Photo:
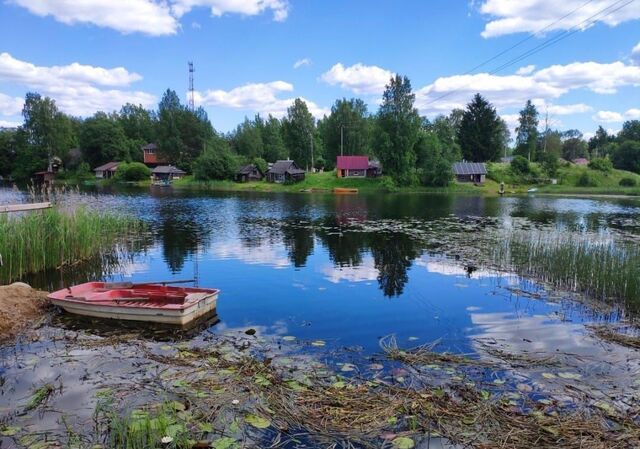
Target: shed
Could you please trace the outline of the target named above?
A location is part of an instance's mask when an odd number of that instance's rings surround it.
[[[152,171],[152,176],[154,181],[169,182],[175,179],[180,179],[186,175],[186,172],[174,166],[169,165],[167,166],[159,166],[155,167]]]
[[[33,180],[35,184],[52,184],[55,178],[55,172],[51,170],[46,170],[44,171],[35,172],[33,176]]]
[[[112,178],[115,174],[119,165],[119,162],[109,162],[94,169],[95,176],[99,179],[108,179]]]
[[[486,165],[483,163],[464,162],[457,162],[453,164],[453,172],[457,181],[462,182],[484,183],[487,173]]]
[[[575,158],[577,159],[573,159],[572,162],[573,164],[581,166],[585,166],[589,164],[589,160],[585,158]]]
[[[297,182],[305,179],[305,171],[301,169],[293,160],[280,160],[274,163],[267,173],[267,181],[270,182],[282,183],[287,182]]]
[[[248,164],[238,170],[236,174],[235,178],[237,182],[260,181],[264,178],[263,172],[254,164]]]

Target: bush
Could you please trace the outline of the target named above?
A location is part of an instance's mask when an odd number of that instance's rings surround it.
[[[514,172],[522,174],[529,174],[531,170],[530,168],[529,161],[525,158],[521,156],[515,156],[511,162],[511,167]]]
[[[252,163],[265,175],[268,168],[268,165],[266,161],[262,158],[253,158]]]
[[[612,160],[615,168],[640,173],[640,141],[624,141],[617,149],[613,155]]]
[[[195,179],[204,181],[211,180],[216,180],[233,179],[238,168],[238,163],[234,157],[227,148],[209,148],[201,155],[196,160],[194,166],[194,173]]]
[[[585,171],[580,176],[577,180],[576,185],[576,186],[581,187],[594,187],[598,186],[598,184],[597,180],[592,177]]]
[[[133,182],[147,180],[151,175],[151,170],[145,165],[139,162],[134,162],[130,163],[123,163],[119,164],[116,173],[116,178],[126,181]]]
[[[542,168],[547,175],[551,177],[556,177],[560,166],[559,158],[552,153],[548,152],[540,156],[541,164]]]
[[[608,172],[613,169],[613,165],[609,158],[594,158],[589,162],[588,167],[592,169],[604,172]]]
[[[628,177],[624,177],[626,178],[622,178],[619,182],[619,185],[623,187],[635,187],[637,184],[636,180],[632,178]]]

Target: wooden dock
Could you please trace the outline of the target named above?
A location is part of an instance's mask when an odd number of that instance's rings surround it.
[[[0,205],[0,213],[19,212],[26,211],[47,209],[52,207],[51,202],[44,202],[40,203],[28,203],[9,205]]]

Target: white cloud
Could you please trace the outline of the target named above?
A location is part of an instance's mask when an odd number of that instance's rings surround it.
[[[22,125],[22,122],[14,121],[12,121],[0,120],[0,128],[16,128]]]
[[[284,21],[288,16],[289,6],[288,1],[284,0],[172,0],[171,11],[179,18],[195,7],[206,7],[210,8],[211,14],[217,18],[225,14],[238,14],[248,16],[255,16],[269,10],[273,12],[273,19],[276,21]]]
[[[632,108],[623,113],[616,112],[612,111],[599,111],[592,117],[594,121],[608,123],[617,123],[622,122],[625,120],[636,120],[640,119],[640,109]]]
[[[640,63],[640,41],[632,50],[631,59],[635,61],[636,63]]]
[[[565,65],[556,65],[533,72],[529,75],[493,75],[485,73],[470,75],[457,75],[439,78],[431,84],[416,91],[416,107],[424,114],[448,113],[452,108],[463,108],[477,91],[486,97],[498,108],[521,107],[530,98],[537,104],[545,104],[550,100],[555,100],[573,90],[586,89],[599,94],[613,94],[622,86],[640,86],[640,67],[626,64],[618,61],[612,63],[578,62]],[[550,106],[549,112],[560,115],[587,112],[590,106],[583,104]]]
[[[225,14],[238,14],[246,16],[255,16],[271,10],[274,21],[283,21],[288,17],[289,5],[287,0],[170,0],[166,1],[154,0],[129,0],[125,1],[103,0],[8,0],[10,2],[27,9],[32,13],[41,17],[51,16],[58,21],[68,25],[83,24],[90,24],[105,28],[110,28],[125,34],[137,32],[153,36],[174,35],[180,28],[180,18],[196,7],[208,7],[214,17],[219,17]]]
[[[9,0],[17,5],[24,7],[32,13],[41,17],[52,16],[58,21],[70,25],[81,23],[92,24],[101,27],[110,28],[123,33],[139,32],[154,36],[175,34],[179,27],[179,23],[171,13],[169,6],[164,2],[158,2],[151,0],[129,0],[125,2],[109,0],[85,0],[81,1],[73,0]]]
[[[547,112],[552,115],[570,115],[590,112],[593,108],[588,105],[583,103],[571,104],[554,104],[548,103],[543,99],[537,99],[532,101],[537,108],[541,115],[547,113]]]
[[[578,26],[583,29],[595,22],[600,22],[612,27],[624,22],[640,18],[640,3],[633,2],[621,8],[622,4],[615,3],[610,0],[593,0],[585,4],[584,0],[565,0],[561,2],[554,0],[532,0],[524,1],[502,0],[484,0],[480,7],[480,12],[491,17],[481,35],[486,38],[496,37],[508,34],[524,32],[536,32],[546,27],[545,32],[573,29]],[[563,20],[558,20],[567,14],[571,14]]]
[[[287,108],[294,102],[295,98],[278,99],[278,95],[285,92],[291,92],[295,89],[292,84],[282,81],[275,81],[267,83],[252,83],[234,88],[228,91],[222,90],[208,90],[204,92],[195,92],[195,97],[196,103],[205,105],[225,107],[237,109],[254,111],[265,115],[271,114],[277,117],[285,116]],[[306,103],[311,113],[318,118],[329,113],[328,109],[320,107],[313,102],[302,98]]]
[[[524,76],[529,75],[535,71],[536,66],[534,65],[529,65],[522,67],[516,71],[516,75],[522,75]]]
[[[593,116],[593,120],[606,123],[623,122],[623,115],[617,112],[609,111],[599,111]]]
[[[194,20],[191,24],[191,27],[194,29],[199,29],[197,30],[201,29],[201,24],[199,22],[195,21]]]
[[[73,115],[85,116],[90,115],[99,110],[108,111],[119,109],[123,104],[130,102],[148,107],[156,102],[156,97],[146,92],[115,89],[117,87],[124,87],[143,78],[136,73],[132,73],[121,67],[110,69],[74,63],[64,66],[37,66],[31,63],[13,58],[9,53],[1,53],[0,58],[0,82],[12,83],[36,90],[42,94],[52,97],[63,111]]]
[[[305,58],[298,60],[294,63],[293,68],[296,69],[301,68],[299,67],[307,66],[311,65],[311,61],[312,62],[310,58]]]
[[[394,72],[375,66],[369,66],[358,63],[349,67],[345,67],[342,63],[337,63],[328,71],[324,73],[321,77],[323,81],[331,85],[339,85],[343,88],[348,89],[357,94],[376,94],[380,95],[384,91],[385,85],[389,83],[390,78],[394,76]]]
[[[2,93],[0,93],[0,115],[10,116],[19,115],[22,110],[24,102],[22,98],[16,97],[12,97]]]

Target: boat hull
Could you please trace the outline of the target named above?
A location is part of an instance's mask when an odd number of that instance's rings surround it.
[[[217,300],[217,295],[196,303],[186,308],[179,310],[168,310],[144,308],[124,307],[108,305],[78,304],[63,300],[51,299],[52,304],[56,305],[68,313],[77,315],[107,319],[148,322],[184,326],[195,320],[216,310]]]

